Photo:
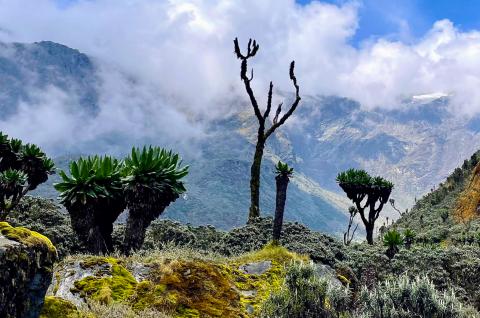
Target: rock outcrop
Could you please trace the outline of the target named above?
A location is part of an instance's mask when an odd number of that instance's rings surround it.
[[[56,249],[48,238],[36,232],[20,227],[16,228],[11,226],[5,222],[0,222],[0,317],[5,318],[34,318],[38,317],[42,308],[46,292],[52,280],[53,265],[57,255]]]
[[[308,257],[290,252],[283,247],[268,245],[261,250],[229,258],[221,258],[196,255],[190,256],[188,250],[175,250],[175,252],[161,252],[157,254],[139,255],[128,258],[121,258],[90,256],[80,256],[67,259],[56,265],[54,278],[49,290],[43,318],[55,318],[56,308],[68,303],[80,309],[93,302],[108,306],[118,304],[126,305],[137,313],[146,310],[155,310],[170,317],[201,317],[246,318],[258,316],[261,304],[267,299],[271,292],[280,290],[286,274],[286,265],[294,261],[309,261]]]

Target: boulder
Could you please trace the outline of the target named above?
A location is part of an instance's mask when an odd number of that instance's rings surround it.
[[[9,318],[38,318],[43,305],[46,292],[52,280],[53,264],[57,257],[57,253],[55,248],[48,238],[36,232],[20,227],[15,228],[4,222],[0,222],[0,317]]]

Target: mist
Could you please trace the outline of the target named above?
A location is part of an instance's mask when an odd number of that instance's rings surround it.
[[[368,39],[359,45],[353,45],[351,40],[358,28],[360,2],[351,1],[338,6],[315,1],[301,6],[292,0],[236,1],[181,0],[162,1],[146,0],[124,1],[113,0],[77,1],[63,6],[52,0],[0,0],[0,41],[8,43],[50,40],[80,50],[94,61],[98,78],[99,110],[95,117],[83,113],[75,95],[55,87],[40,91],[31,88],[30,100],[19,103],[17,113],[0,122],[2,128],[13,135],[38,143],[55,153],[85,149],[115,152],[115,144],[102,144],[99,140],[123,140],[126,145],[152,139],[166,145],[190,149],[208,133],[208,123],[248,106],[239,77],[239,64],[234,55],[232,40],[237,36],[244,45],[251,36],[260,43],[260,51],[253,62],[255,91],[263,105],[268,81],[273,80],[278,92],[289,92],[292,88],[288,78],[288,65],[291,60],[296,60],[296,72],[302,95],[337,95],[357,100],[364,109],[400,109],[407,106],[401,101],[416,96],[449,96],[451,113],[460,116],[474,116],[480,112],[480,62],[476,57],[480,50],[480,33],[476,31],[462,32],[449,20],[437,21],[423,37],[407,41],[393,40],[389,37]]]

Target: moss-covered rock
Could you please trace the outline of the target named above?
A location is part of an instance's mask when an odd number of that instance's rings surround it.
[[[45,301],[39,318],[57,318],[61,317],[66,318],[81,318],[80,314],[75,305],[69,301],[56,297],[49,296],[45,298]]]
[[[59,263],[49,294],[70,301],[79,307],[91,301],[108,305],[123,304],[138,312],[149,310],[161,311],[176,317],[252,317],[258,313],[261,304],[267,299],[271,292],[279,289],[283,282],[287,266],[294,260],[303,261],[309,258],[289,251],[282,247],[269,245],[259,251],[228,259],[224,258],[216,259],[183,257],[181,253],[175,258],[163,255],[123,258],[82,256]],[[249,272],[245,269],[257,269]]]
[[[0,317],[15,317],[35,318],[39,316],[47,289],[51,282],[52,276],[53,264],[57,256],[56,249],[48,238],[36,232],[20,227],[16,228],[11,226],[5,222],[0,222]]]

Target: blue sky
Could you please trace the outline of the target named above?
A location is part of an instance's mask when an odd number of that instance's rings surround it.
[[[354,44],[370,38],[386,37],[394,40],[398,39],[406,42],[413,41],[423,36],[432,26],[435,21],[444,19],[448,19],[454,23],[456,27],[463,31],[467,31],[473,29],[480,29],[480,0],[363,0],[359,0],[359,28],[353,40]],[[324,0],[323,2],[338,4],[346,2],[345,0]],[[300,3],[305,4],[311,2],[311,0],[296,0]]]

